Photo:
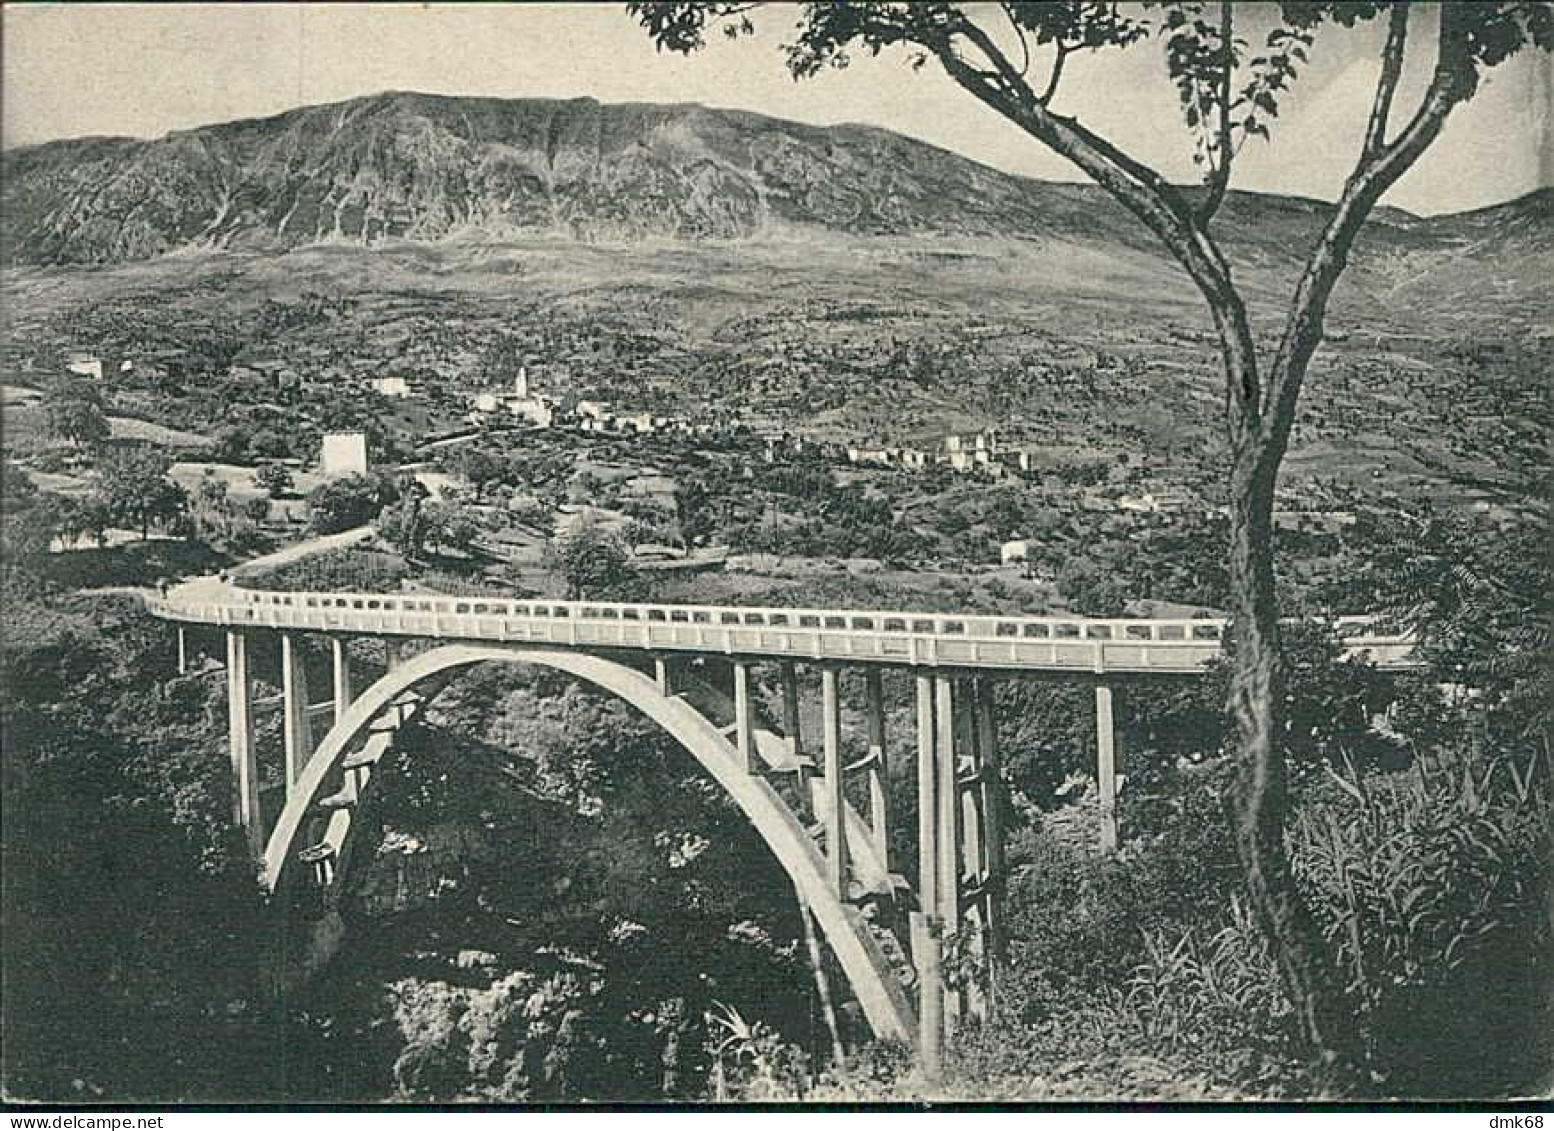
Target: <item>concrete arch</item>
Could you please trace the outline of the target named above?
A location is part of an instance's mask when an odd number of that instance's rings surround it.
[[[405,694],[459,669],[485,662],[537,665],[564,672],[612,694],[636,708],[676,739],[740,806],[812,910],[877,1037],[912,1044],[916,1031],[914,1007],[858,912],[839,899],[826,881],[825,862],[805,827],[768,782],[741,769],[736,750],[714,724],[679,697],[664,695],[653,678],[612,659],[577,651],[531,646],[451,644],[432,648],[400,664],[362,692],[320,742],[291,791],[265,848],[262,878],[267,891],[278,891],[303,844],[296,843],[313,809],[339,771],[341,762],[374,721]]]

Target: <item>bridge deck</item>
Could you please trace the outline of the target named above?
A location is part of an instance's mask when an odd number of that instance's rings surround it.
[[[1220,652],[1227,622],[1221,619],[1161,619],[967,616],[883,611],[760,608],[351,593],[279,592],[236,588],[209,579],[185,585],[149,602],[153,614],[167,619],[239,627],[270,627],[297,630],[671,652],[708,652],[780,658],[1004,670],[1181,674],[1199,673]],[[1412,642],[1407,637],[1375,635],[1367,618],[1343,617],[1336,626],[1350,655],[1365,653],[1382,667],[1411,667]]]

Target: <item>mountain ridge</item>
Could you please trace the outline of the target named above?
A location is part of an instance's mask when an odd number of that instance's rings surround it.
[[[105,137],[55,140],[5,151],[0,218],[0,259],[11,264],[100,264],[140,260],[190,248],[280,251],[326,242],[436,241],[472,232],[495,240],[541,232],[591,242],[739,240],[803,230],[853,235],[978,236],[1112,243],[1158,256],[1153,240],[1095,185],[1042,181],[1005,173],[940,147],[863,123],[819,126],[697,103],[602,103],[592,97],[508,99],[392,91],[177,131],[152,139]],[[1266,258],[1286,259],[1332,206],[1308,197],[1237,192],[1224,205],[1222,229]],[[1502,205],[1454,216],[1420,217],[1395,209],[1379,210],[1371,227],[1409,240],[1451,238],[1454,227],[1494,225],[1497,208],[1538,229],[1554,210],[1554,191],[1545,189]]]

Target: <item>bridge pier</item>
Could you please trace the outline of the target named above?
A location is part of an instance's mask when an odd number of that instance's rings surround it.
[[[264,835],[259,806],[258,775],[253,718],[253,689],[248,660],[248,638],[240,631],[228,631],[227,636],[227,662],[229,741],[233,786],[233,821],[245,831],[251,851],[258,857],[264,852]]]
[[[751,693],[749,664],[736,660],[733,667],[735,725],[735,745],[743,773],[752,773],[756,756],[754,733],[754,712]]]
[[[934,676],[935,694],[934,766],[938,829],[937,892],[938,916],[944,934],[956,935],[961,927],[960,884],[960,850],[961,830],[958,773],[956,762],[956,727],[954,678],[947,674],[938,674]],[[960,993],[943,994],[944,1038],[950,1039],[958,1028],[961,1012]]]
[[[1117,789],[1117,747],[1112,688],[1108,683],[1098,682],[1095,686],[1095,698],[1097,741],[1097,775],[1100,809],[1099,844],[1103,854],[1113,854],[1118,846],[1118,826],[1116,809]]]
[[[888,863],[888,802],[886,790],[886,756],[882,677],[879,669],[870,667],[865,673],[868,783],[870,806],[870,831],[876,854],[881,861]]]
[[[935,760],[935,678],[920,668],[914,672],[917,718],[918,911],[911,914],[911,950],[917,977],[918,999],[918,1054],[923,1070],[930,1080],[937,1079],[942,1067],[941,1053],[944,1029],[938,887],[939,861],[937,787]]]
[[[304,655],[300,646],[300,637],[296,634],[282,632],[280,636],[281,645],[285,786],[288,794],[312,753],[313,745]]]
[[[918,903],[921,921],[913,920],[912,951],[918,986],[919,1056],[925,1072],[937,1071],[942,1045],[963,1021],[986,1019],[993,995],[991,966],[996,897],[1002,869],[1001,784],[999,779],[992,684],[972,677],[918,670],[915,674],[917,691]],[[941,959],[945,937],[957,937],[957,945],[978,962],[969,981],[946,990]]]
[[[331,648],[333,671],[333,697],[334,721],[337,725],[344,716],[354,698],[352,674],[349,654],[345,639],[341,637],[331,637]]]
[[[998,803],[989,754],[992,743],[991,689],[978,679],[967,677],[961,684],[964,695],[964,745],[959,778],[962,806],[963,836],[962,904],[964,909],[967,951],[975,961],[974,976],[965,988],[968,1015],[982,1021],[987,1017],[992,994],[989,935],[994,914],[994,890],[992,813]]]
[[[181,624],[177,629],[177,674],[182,675],[187,674],[189,668],[186,631]]]
[[[783,723],[790,754],[796,762],[804,754],[799,711],[799,691],[796,667],[792,662],[784,662],[781,666],[783,709]]]
[[[922,911],[914,911],[909,914],[910,944],[917,975],[918,999],[917,1061],[927,1081],[937,1082],[942,1075],[942,1049],[944,1032],[942,964],[942,943],[930,915]]]
[[[985,848],[983,884],[986,894],[983,904],[984,926],[988,951],[993,957],[1000,953],[998,942],[998,904],[1005,878],[1002,809],[1004,802],[1003,782],[998,748],[995,703],[995,681],[982,679],[977,700],[977,732],[982,774],[981,787],[985,828],[984,844]],[[989,994],[994,990],[990,973]]]
[[[844,810],[844,771],[841,752],[840,717],[838,689],[838,672],[835,666],[827,665],[822,668],[822,714],[824,803],[822,816],[825,826],[825,839],[827,875],[834,893],[840,898],[846,899],[848,858]]]

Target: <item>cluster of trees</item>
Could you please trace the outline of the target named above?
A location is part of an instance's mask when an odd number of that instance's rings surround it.
[[[159,450],[145,445],[106,450],[99,454],[93,489],[83,497],[67,500],[60,506],[55,528],[60,537],[71,542],[85,537],[103,543],[111,526],[136,530],[144,541],[153,527],[186,534],[190,500],[186,491],[167,475],[172,461]]]
[[[403,495],[394,475],[381,473],[345,476],[328,481],[314,488],[307,497],[313,532],[322,535],[336,533],[371,523],[387,507],[399,501]]]
[[[227,481],[210,474],[200,481],[190,498],[189,519],[193,534],[208,545],[224,545],[235,551],[246,552],[259,548],[265,540],[260,527],[269,514],[269,499],[253,498],[240,502],[231,496]]]
[[[482,532],[481,525],[470,511],[457,505],[428,499],[424,489],[404,489],[399,500],[382,511],[377,523],[378,533],[408,559],[415,560],[426,552],[436,553],[450,551],[468,555]]]
[[[725,541],[737,550],[818,557],[869,557],[903,559],[923,556],[932,550],[935,540],[902,523],[891,501],[856,483],[840,484],[831,469],[821,461],[801,459],[752,470],[730,462],[708,463],[679,475],[676,488],[676,516],[683,543],[690,545],[713,540]]]
[[[27,472],[12,460],[6,458],[0,465],[0,568],[6,568],[48,548],[49,542],[54,535],[57,518],[57,497],[39,491]]]
[[[265,462],[256,467],[253,474],[254,483],[273,498],[279,498],[291,491],[294,485],[294,477],[290,469],[283,464],[274,462]]]
[[[499,487],[530,492],[554,505],[563,498],[566,485],[572,476],[574,457],[566,451],[515,452],[497,453],[475,444],[458,447],[440,456],[439,461],[444,470],[460,476],[474,487],[477,502],[486,499]]]
[[[547,544],[546,566],[562,580],[569,600],[589,599],[624,601],[639,600],[643,592],[643,581],[631,564],[631,548],[620,534],[606,529],[590,515],[586,514]]]
[[[98,443],[108,438],[110,431],[101,390],[98,386],[85,380],[70,377],[58,380],[47,390],[44,400],[46,426],[52,435],[72,444],[89,445]]]

